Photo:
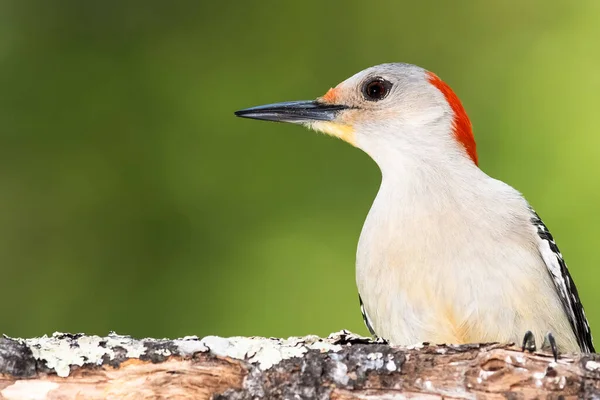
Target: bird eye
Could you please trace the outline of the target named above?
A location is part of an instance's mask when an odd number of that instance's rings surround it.
[[[392,86],[392,83],[382,78],[376,78],[367,82],[363,87],[363,95],[366,100],[373,101],[378,101],[384,99],[388,94]]]

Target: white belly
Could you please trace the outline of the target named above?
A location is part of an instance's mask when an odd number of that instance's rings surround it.
[[[536,248],[534,233],[528,224],[527,204],[523,199],[515,198],[515,212],[510,215],[498,215],[493,207],[474,209],[457,204],[455,208],[440,203],[416,204],[395,207],[390,201],[392,197],[382,188],[363,227],[357,253],[357,285],[368,316],[377,335],[395,344],[406,345],[422,342],[443,343],[502,342],[519,342],[527,330],[532,330],[539,345],[548,331],[553,331],[561,350],[578,350],[577,344],[545,266]]]

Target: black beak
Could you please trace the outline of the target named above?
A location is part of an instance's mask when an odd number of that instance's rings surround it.
[[[296,123],[308,123],[316,121],[332,121],[340,111],[348,108],[347,106],[322,103],[315,101],[292,101],[258,106],[234,112],[236,116],[247,118],[270,121]]]

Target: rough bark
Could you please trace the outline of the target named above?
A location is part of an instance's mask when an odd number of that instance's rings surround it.
[[[359,399],[453,398],[458,399],[483,398],[590,398],[600,396],[600,355],[562,355],[556,363],[550,355],[542,353],[524,353],[514,346],[497,344],[453,345],[423,345],[406,348],[393,347],[342,331],[324,339],[313,336],[289,339],[194,337],[172,340],[143,339],[138,340],[114,334],[105,337],[63,334],[33,339],[0,338],[0,399],[162,399],[336,399],[340,400]]]

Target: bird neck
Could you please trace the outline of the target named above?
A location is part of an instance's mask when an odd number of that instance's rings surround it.
[[[382,181],[378,201],[384,200],[392,207],[426,207],[429,202],[443,207],[453,201],[468,201],[479,194],[490,178],[482,172],[470,157],[461,143],[456,141],[452,132],[452,120],[444,115],[443,118],[433,119],[428,123],[418,126],[396,125],[388,126],[383,129],[379,126],[367,127],[358,131],[356,137],[358,147],[367,153],[378,165],[382,174]],[[467,196],[467,200],[460,199]]]
[[[402,213],[422,209],[432,212],[438,211],[444,213],[451,209],[463,208],[470,203],[477,204],[476,198],[481,198],[481,191],[488,186],[490,178],[475,165],[470,158],[466,157],[462,154],[444,154],[433,151],[425,154],[410,154],[403,152],[379,158],[378,162],[382,175],[382,181],[377,201],[383,202],[385,208],[393,212],[394,208],[402,208]]]

